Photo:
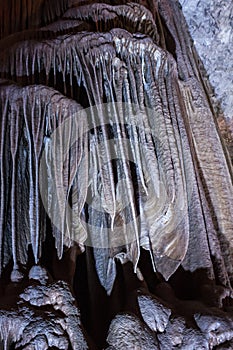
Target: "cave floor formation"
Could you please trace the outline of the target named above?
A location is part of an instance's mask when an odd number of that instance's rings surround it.
[[[0,350],[89,349],[122,350],[120,349],[164,350],[181,349],[186,350],[233,349],[233,197],[231,151],[224,139],[228,133],[223,117],[216,116],[216,104],[211,87],[188,31],[181,7],[176,0],[99,1],[81,0],[11,0],[0,5],[0,239]]]

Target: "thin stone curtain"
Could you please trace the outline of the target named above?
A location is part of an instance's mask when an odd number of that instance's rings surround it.
[[[122,111],[109,111],[109,129],[101,124],[101,110],[97,108],[93,127],[102,129],[88,136],[87,145],[88,150],[102,138],[104,145],[94,156],[90,150],[86,158],[86,177],[69,184],[68,173],[72,173],[71,167],[64,176],[64,189],[79,192],[77,200],[84,198],[78,215],[85,215],[97,235],[102,226],[110,226],[109,235],[119,220],[123,220],[122,235],[128,235],[124,231],[127,221],[139,219],[134,229],[134,240],[124,247],[94,248],[97,270],[101,282],[110,294],[114,280],[116,258],[133,261],[136,270],[141,247],[150,251],[153,267],[167,279],[172,275],[180,264],[186,269],[193,271],[199,268],[208,268],[211,277],[215,278],[213,264],[221,264],[219,280],[228,287],[232,272],[231,256],[232,244],[232,192],[231,173],[197,67],[184,23],[178,21],[179,13],[172,2],[164,1],[154,5],[153,14],[141,4],[107,5],[101,3],[79,6],[69,9],[57,23],[34,32],[32,38],[27,39],[27,31],[19,42],[13,39],[9,46],[1,52],[1,71],[3,77],[22,84],[48,84],[82,106],[84,94],[86,99],[86,107],[109,103],[128,103],[133,105],[134,110]],[[2,260],[4,268],[12,254],[16,271],[19,263],[25,264],[27,259],[26,247],[31,243],[36,263],[40,260],[42,242],[45,238],[46,230],[42,205],[39,196],[39,163],[45,141],[50,138],[51,119],[55,127],[60,124],[75,103],[61,96],[62,103],[53,108],[53,99],[58,96],[56,91],[42,86],[21,88],[2,80],[1,94],[2,112],[2,189],[1,214],[2,236]],[[54,232],[58,254],[62,256],[63,242],[72,245],[73,240],[84,245],[86,236],[74,229],[67,237],[55,227]],[[87,192],[92,191],[91,195],[94,201],[98,185],[102,192],[105,216],[97,218],[91,204],[84,214]],[[116,156],[121,162],[114,170],[109,143],[109,131],[113,141],[119,143],[119,151]],[[136,166],[134,175],[124,151],[123,137],[128,138],[133,152],[133,161]],[[128,191],[130,206],[128,213],[122,213],[117,204],[123,195],[120,191]],[[175,216],[180,215],[176,200],[182,189],[183,217],[179,223]],[[67,167],[74,166],[78,176],[84,170],[78,168],[79,158],[67,163]],[[114,171],[119,179],[125,176],[127,187],[119,189]],[[97,157],[101,167],[95,169],[91,162],[92,157]],[[22,195],[20,190],[22,177],[26,183]],[[157,210],[165,195],[159,218]],[[41,34],[45,29],[48,39],[41,39]],[[159,182],[163,183],[164,193],[160,194]],[[24,205],[16,210],[16,201]],[[68,29],[72,28],[72,33],[62,34]],[[54,195],[47,188],[48,197]],[[108,214],[114,222],[109,224]],[[86,185],[80,186],[79,181],[83,181]],[[133,31],[128,33],[124,27]],[[148,135],[148,128],[153,131]],[[123,124],[124,128],[117,128]]]
[[[20,30],[15,34],[0,40],[0,109],[1,113],[0,176],[1,189],[0,206],[0,274],[4,273],[12,261],[11,281],[20,283],[24,277],[25,266],[31,268],[29,275],[38,280],[38,266],[45,259],[44,246],[53,242],[58,258],[62,259],[67,248],[78,247],[78,252],[91,251],[93,255],[95,272],[107,296],[113,293],[117,278],[117,267],[120,263],[124,266],[132,265],[136,280],[145,281],[139,263],[145,250],[150,257],[150,267],[162,281],[168,281],[180,270],[191,273],[204,270],[207,278],[228,293],[216,296],[221,307],[223,298],[231,293],[233,268],[232,254],[233,210],[232,170],[228,155],[218,130],[209,95],[208,87],[203,79],[197,55],[189,36],[181,11],[175,0],[161,0],[150,3],[139,1],[135,3],[125,1],[103,2],[80,1],[58,2],[55,16],[47,16],[42,22],[39,10],[37,25],[31,29],[30,20],[9,29],[4,21],[1,28],[2,36]],[[137,306],[144,321],[153,332],[165,332],[172,311],[152,298],[140,295]],[[151,303],[165,321],[163,326],[151,326],[151,317],[148,322],[148,307]],[[132,316],[123,316],[129,327],[139,329],[142,324]],[[148,330],[144,330],[146,347],[159,346]],[[114,338],[115,325],[121,319],[118,315],[110,328],[109,345]],[[33,287],[22,295],[23,300],[30,300],[34,292]],[[49,287],[44,293],[43,287],[35,287],[38,295],[51,293]],[[44,274],[41,278],[42,285],[46,284]],[[58,291],[66,287],[57,284]],[[24,15],[30,18],[29,8]],[[54,306],[52,296],[48,303]]]

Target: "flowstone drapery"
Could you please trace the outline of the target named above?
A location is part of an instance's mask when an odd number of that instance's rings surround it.
[[[135,346],[141,349],[196,349],[223,348],[233,338],[231,305],[233,270],[233,202],[232,169],[227,151],[218,129],[211,102],[208,83],[202,76],[202,67],[189,36],[180,8],[175,0],[163,0],[150,2],[98,1],[56,1],[56,8],[53,13],[53,1],[41,1],[36,9],[29,0],[26,6],[11,3],[12,9],[23,14],[18,23],[8,27],[6,21],[1,23],[0,60],[1,161],[0,168],[1,193],[0,204],[0,271],[2,286],[0,333],[4,350],[12,346],[18,349],[84,349],[88,348],[131,349]],[[10,9],[5,3],[0,12],[1,19]]]

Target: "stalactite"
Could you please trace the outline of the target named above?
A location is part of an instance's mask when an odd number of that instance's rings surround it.
[[[115,28],[122,27],[133,32],[131,33],[139,32],[143,33],[151,37],[155,42],[159,42],[159,36],[157,30],[156,24],[150,11],[143,6],[135,3],[131,3],[124,5],[113,6],[101,3],[93,3],[95,4],[80,6],[73,8],[69,9],[63,16],[63,18],[68,19],[76,19],[78,20],[95,22],[97,32],[98,31],[106,31],[110,29],[114,26]]]
[[[75,101],[70,101],[52,89],[42,86],[31,86],[23,88],[5,81],[1,81],[1,106],[3,115],[1,132],[4,138],[4,146],[9,144],[11,153],[11,166],[7,165],[4,170],[4,165],[10,161],[2,157],[1,161],[3,169],[2,182],[7,169],[11,175],[11,184],[8,189],[11,199],[11,213],[7,214],[5,204],[3,198],[1,205],[1,212],[11,217],[11,231],[12,243],[11,243],[14,265],[14,270],[12,275],[12,279],[16,280],[22,277],[18,271],[18,263],[25,264],[27,253],[27,246],[31,243],[36,264],[41,256],[41,245],[45,238],[46,231],[45,220],[45,212],[40,198],[39,169],[39,163],[42,157],[42,149],[46,140],[49,140],[49,136],[52,131],[68,118],[78,112],[79,108]],[[61,237],[59,231],[56,231],[58,235],[56,238],[59,257],[62,255],[64,232]],[[24,197],[17,198],[19,195],[18,187],[22,181],[20,175],[25,177]],[[2,248],[1,253],[1,268],[5,266],[10,257]],[[75,169],[80,156],[75,151],[72,155],[73,166]],[[65,188],[69,191],[76,172],[70,169],[71,176],[70,183],[65,184]],[[21,171],[24,170],[20,161],[23,163],[22,157],[26,157],[26,172],[22,174]],[[27,213],[21,208],[29,203],[28,211]],[[2,230],[1,245],[4,245],[4,230]],[[50,188],[44,188],[50,199]],[[81,133],[79,136],[79,141],[82,134],[81,119],[79,119]],[[69,245],[73,242],[66,237],[65,242],[69,241]],[[47,180],[43,179],[46,187]],[[51,167],[51,163],[48,163],[48,167]],[[67,173],[62,172],[64,174],[67,178]],[[19,224],[23,218],[23,223]],[[6,258],[5,253],[8,257],[6,262]],[[22,201],[23,198],[27,202]],[[20,214],[24,213],[23,217]],[[62,206],[64,209],[64,202]]]
[[[67,0],[50,1],[46,0],[40,0],[36,1],[28,0],[30,1],[20,0],[21,1],[15,0],[6,1],[2,0],[0,7],[0,39],[14,33],[24,30],[24,29],[37,28],[42,25],[50,22],[61,16],[67,8],[68,4]]]
[[[112,155],[107,137],[106,124],[112,123],[117,127],[113,132],[119,140],[116,156],[122,160],[123,171],[126,187],[121,190],[127,192],[130,205],[128,213],[123,220],[127,225],[126,216],[130,215],[132,222],[132,241],[126,248],[128,257],[137,267],[140,245],[151,252],[154,266],[167,279],[171,276],[186,257],[190,233],[190,222],[195,219],[189,215],[189,203],[195,198],[200,209],[194,209],[199,218],[199,226],[205,214],[205,225],[208,215],[212,215],[211,202],[206,204],[209,209],[209,214],[203,212],[202,198],[199,193],[192,194],[195,178],[195,172],[199,172],[196,162],[202,162],[202,155],[198,150],[204,147],[206,138],[199,138],[198,149],[192,136],[200,133],[199,126],[190,120],[188,129],[183,120],[189,116],[189,109],[200,108],[200,122],[203,127],[204,120],[201,116],[204,112],[212,118],[206,102],[190,95],[183,95],[185,103],[191,98],[189,104],[183,105],[174,94],[183,93],[185,90],[179,82],[176,63],[171,55],[157,46],[151,38],[137,34],[133,35],[122,29],[114,29],[107,33],[93,33],[83,32],[45,41],[25,41],[15,45],[3,56],[4,62],[1,70],[9,73],[9,65],[19,54],[22,64],[11,74],[18,77],[34,75],[36,70],[40,73],[44,69],[47,77],[52,70],[62,72],[65,94],[69,83],[66,79],[67,74],[76,75],[77,81],[85,86],[90,106],[94,104],[99,106],[95,112],[90,111],[92,125],[95,129],[96,144],[102,142],[96,153],[99,172],[94,172],[94,177],[100,176],[101,186],[101,207],[110,218],[110,226],[114,234],[114,223],[120,213],[116,211],[116,190],[111,159]],[[139,234],[133,181],[127,158],[128,149],[117,135],[122,132],[118,127],[119,123],[134,125],[134,119],[128,119],[123,115],[122,121],[114,105],[112,111],[103,111],[100,106],[104,99],[108,102],[133,103],[136,113],[141,109],[135,127],[139,129],[139,135],[135,132],[128,137],[136,138],[134,143],[131,142],[133,161],[144,174],[157,173],[153,180],[146,179],[141,175],[137,181],[150,195],[139,192],[140,205],[139,218],[141,213],[145,221],[140,224],[144,229]],[[211,140],[220,153],[221,169],[229,175],[221,183],[229,192],[231,188],[230,174],[222,152],[220,140],[217,133],[211,129],[208,133],[208,140]],[[222,210],[223,203],[217,209],[219,230],[215,227],[215,236],[225,237],[219,241],[226,239],[231,244],[230,234],[232,227]],[[208,160],[204,160],[209,172],[199,178],[198,186],[205,186],[208,182],[211,189],[211,181],[215,181],[215,170],[208,167]],[[228,206],[223,210],[231,216],[232,206],[230,193],[227,200],[224,191],[218,191],[215,184],[216,196]],[[122,67],[117,84],[113,83],[114,71],[110,63],[118,59]],[[205,263],[201,260],[203,265],[208,269],[212,268],[210,255],[207,254]],[[212,149],[208,149],[208,156],[212,163],[217,156]],[[64,232],[60,233],[59,257],[62,253]],[[103,218],[96,227],[108,227],[109,223]],[[90,222],[96,222],[96,211],[90,211]],[[104,246],[111,244],[111,240],[103,235],[102,240]],[[230,257],[227,250],[226,259],[228,273],[230,273]],[[146,106],[155,112],[146,111],[143,105],[142,94],[144,95]],[[91,245],[95,245],[92,239],[102,235],[91,233]],[[101,133],[97,136],[95,128],[101,124]],[[210,239],[208,228],[203,229],[203,234]],[[141,97],[137,92],[136,85],[141,87]],[[65,222],[65,212],[60,213],[63,223]],[[197,81],[194,90],[202,89]],[[105,270],[109,270],[107,257],[103,260],[107,264]],[[33,66],[26,63],[34,61],[38,64]],[[151,128],[151,135],[144,131]],[[180,127],[182,127],[182,142],[180,136]],[[105,113],[108,119],[101,119]],[[191,158],[187,150],[190,146]],[[87,187],[82,190],[87,194]],[[62,171],[57,169],[58,173],[62,175]],[[91,194],[95,199],[96,193]],[[108,256],[112,264],[112,257]],[[105,254],[110,255],[106,249]],[[134,61],[137,55],[138,61]]]

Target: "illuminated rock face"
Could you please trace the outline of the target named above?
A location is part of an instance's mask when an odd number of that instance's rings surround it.
[[[231,2],[224,0],[220,1],[217,3],[213,0],[208,0],[204,2],[197,0],[180,0],[186,20],[188,24],[190,32],[195,42],[195,45],[206,69],[210,82],[214,87],[216,96],[221,102],[221,106],[225,115],[228,119],[232,119],[233,91],[233,80],[232,75],[233,63],[231,58],[233,53],[232,48],[233,28],[232,21],[233,7]]]
[[[233,7],[232,3],[226,0],[222,0],[217,2],[213,0],[202,1],[196,0],[180,0],[185,17],[187,21],[189,30],[199,55],[204,65],[209,81],[213,88],[214,92],[212,99],[213,105],[218,116],[219,127],[233,159],[233,126],[232,119],[233,115],[232,111],[233,101],[233,63],[232,59],[233,51],[232,43],[233,39],[233,28],[232,21]]]
[[[16,13],[26,11],[17,25],[9,27],[3,21],[0,60],[1,162],[0,175],[1,187],[0,210],[0,268],[2,292],[0,335],[5,350],[13,343],[15,348],[32,349],[36,348],[83,349],[89,348],[132,349],[135,342],[139,349],[209,349],[230,342],[232,337],[231,303],[233,264],[232,258],[233,204],[232,171],[226,150],[218,130],[209,97],[208,82],[203,80],[197,54],[190,39],[181,10],[174,0],[163,0],[150,3],[73,1],[56,3],[56,11],[50,14],[52,2],[44,2],[35,12],[35,26],[29,24],[33,6],[10,4]],[[0,11],[1,17],[8,11],[5,4]],[[76,298],[76,306],[69,288]],[[5,35],[18,31],[15,35]]]

